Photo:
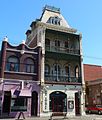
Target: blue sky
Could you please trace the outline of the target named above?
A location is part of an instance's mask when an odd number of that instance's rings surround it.
[[[84,57],[84,61],[83,62],[87,64],[93,64],[102,65],[102,0],[57,0],[0,0],[0,44],[5,36],[8,36],[9,42],[14,45],[19,44],[24,40],[26,39],[25,33],[28,28],[29,30],[31,22],[35,20],[36,18],[40,18],[41,12],[42,14],[42,9],[46,4],[60,8],[62,14],[65,18],[71,27],[75,28],[79,31],[77,32],[81,32],[83,37],[82,41],[83,53]]]

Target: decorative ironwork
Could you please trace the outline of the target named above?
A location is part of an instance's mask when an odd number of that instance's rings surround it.
[[[71,48],[73,49],[69,48],[61,47],[51,46],[47,46],[46,44],[46,51],[54,52],[61,53],[71,54],[80,55],[80,50],[76,49]]]

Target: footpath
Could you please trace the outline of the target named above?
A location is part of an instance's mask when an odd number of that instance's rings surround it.
[[[94,115],[90,114],[92,115],[78,116],[69,117],[65,118],[61,116],[60,117],[56,117],[58,116],[52,118],[52,120],[102,120],[102,115]],[[24,119],[21,117],[19,120],[50,120],[50,118],[48,117],[28,117]],[[18,120],[17,118],[0,118],[0,120]]]

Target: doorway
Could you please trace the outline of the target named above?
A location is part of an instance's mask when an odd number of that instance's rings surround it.
[[[38,93],[35,91],[32,92],[31,107],[31,116],[37,116],[38,104]]]
[[[80,115],[80,95],[78,91],[76,94],[75,92],[75,113],[76,115]]]
[[[50,94],[50,110],[53,112],[66,112],[67,110],[67,95],[65,93],[58,91],[56,91]]]
[[[5,90],[4,95],[3,108],[3,113],[5,113],[9,115],[10,111],[11,98],[11,91],[6,91]]]

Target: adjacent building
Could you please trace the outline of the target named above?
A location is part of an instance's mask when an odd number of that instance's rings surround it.
[[[30,48],[26,45],[24,41],[19,45],[17,46],[10,45],[8,41],[8,40],[7,36],[3,41],[2,44],[0,62],[0,111],[2,112],[0,112],[2,116],[7,116],[16,117],[18,116],[18,112],[22,111],[24,112],[26,116],[35,116],[39,115],[39,112],[38,112],[40,108],[39,104],[40,96],[39,97],[40,89],[40,85],[39,87],[40,81],[40,65],[39,67],[40,61],[41,51],[41,47]]]
[[[41,19],[37,19],[31,23],[30,27],[32,28],[26,31],[26,43],[29,47],[34,48],[37,46],[42,48],[41,59],[40,82],[40,92],[37,92],[37,95],[40,96],[40,101],[38,102],[40,107],[38,113],[37,111],[37,115],[44,116],[49,116],[54,112],[62,114],[65,113],[68,115],[84,115],[84,111],[85,99],[84,95],[85,95],[84,79],[83,72],[83,68],[82,47],[82,43],[81,45],[82,40],[82,36],[81,34],[77,32],[77,30],[69,26],[69,25],[65,19],[62,15],[59,8],[51,7],[53,6],[48,6],[46,5],[43,10],[43,12],[40,18]]]
[[[102,105],[102,66],[97,65],[85,64],[84,65],[84,72],[86,87],[86,106],[89,105],[87,106],[94,105]]]

